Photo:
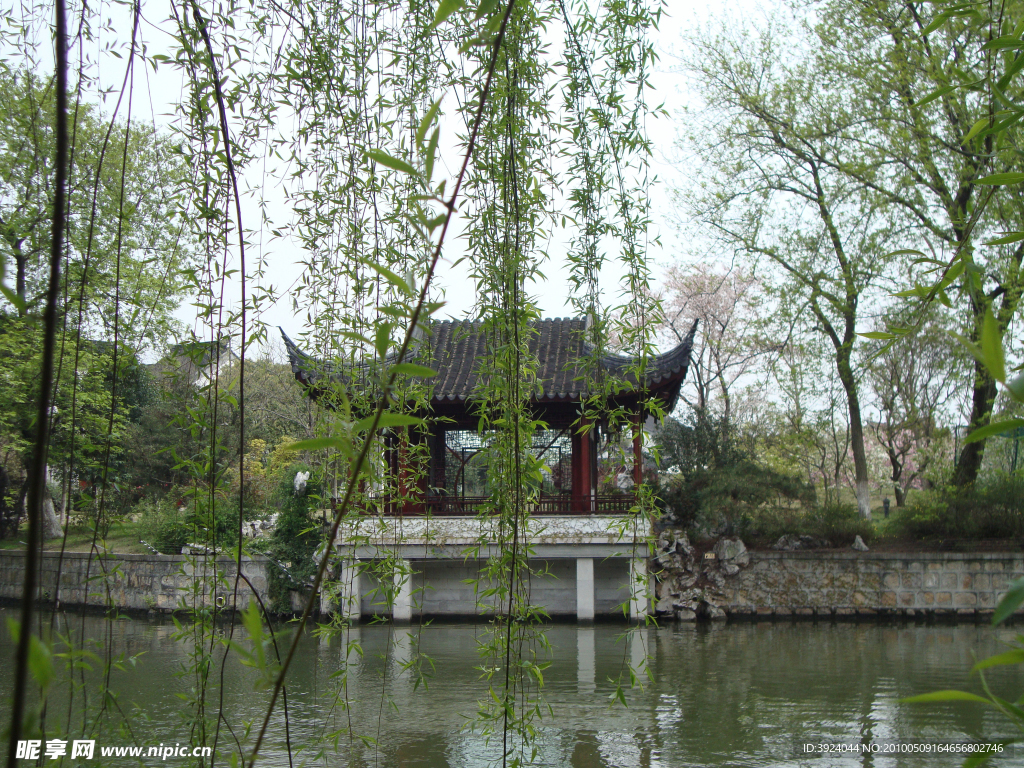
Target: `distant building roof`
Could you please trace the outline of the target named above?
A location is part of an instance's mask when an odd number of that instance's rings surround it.
[[[428,364],[438,373],[428,381],[432,387],[432,403],[439,404],[471,401],[480,384],[480,364],[486,357],[488,345],[481,320],[430,321],[425,338],[418,345],[411,360]],[[593,353],[593,347],[585,341],[586,320],[581,318],[556,318],[536,321],[530,324],[536,332],[531,335],[528,348],[537,361],[537,380],[540,386],[533,398],[535,402],[563,402],[578,401],[588,396],[588,383],[584,374],[587,357]],[[673,407],[686,374],[697,326],[696,321],[687,336],[678,346],[666,353],[648,358],[644,373],[644,390],[661,397],[668,408]],[[320,362],[300,350],[282,330],[293,373],[297,380],[315,393],[323,387],[319,383],[324,376],[336,383],[347,381],[354,385],[369,370],[367,366],[356,365],[344,372],[332,364]],[[606,353],[599,358],[599,371],[619,377],[626,390],[635,391],[636,358]]]

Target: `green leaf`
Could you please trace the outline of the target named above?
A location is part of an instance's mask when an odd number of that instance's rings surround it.
[[[1024,232],[1010,232],[1002,237],[983,243],[986,245],[995,245],[1010,244],[1024,240]]]
[[[996,608],[992,621],[993,626],[997,625],[1015,613],[1024,601],[1024,576],[1012,582],[1007,592],[1000,601]]]
[[[957,89],[959,86],[954,84],[941,87],[930,93],[917,102],[916,106],[922,106],[940,98],[945,95]]]
[[[374,347],[379,356],[383,359],[386,355],[390,342],[390,336],[393,325],[389,322],[379,323],[376,329]]]
[[[969,701],[981,703],[990,704],[989,700],[975,694],[954,690],[943,690],[906,698],[900,699],[900,703],[927,703],[957,701]]]
[[[389,413],[382,413],[377,424],[377,429],[411,426],[417,426],[423,424],[423,419],[405,414]],[[355,430],[358,432],[369,430],[373,425],[375,417],[371,416],[363,419],[356,423]]]
[[[36,635],[31,635],[29,641],[28,668],[33,678],[44,691],[52,681],[54,676],[51,651]]]
[[[497,0],[481,0],[476,12],[474,19],[474,21],[477,21],[485,16],[490,15],[498,5]]]
[[[1017,428],[1024,427],[1024,419],[1017,418],[992,423],[972,431],[965,439],[965,444],[975,442],[1003,434]]]
[[[399,374],[427,378],[438,375],[436,371],[426,366],[407,362],[403,362],[392,367],[392,371]]]
[[[434,166],[439,138],[439,128],[432,133],[427,149],[425,163],[426,174],[428,180],[432,179]],[[439,194],[443,194],[442,190]]]
[[[1011,665],[1024,664],[1024,649],[1016,648],[1009,651],[989,657],[975,664],[972,668],[971,673],[997,666],[1007,666]]]
[[[27,304],[16,293],[6,286],[0,283],[0,292],[19,312],[24,313],[26,310]]]
[[[288,450],[303,451],[314,451],[332,448],[344,450],[343,446],[347,447],[349,442],[337,437],[320,437],[294,442],[288,444]]]
[[[1020,172],[1007,172],[990,175],[979,180],[975,183],[983,185],[1005,185],[1018,184],[1024,182],[1024,173]]]
[[[1024,374],[1020,374],[1006,383],[1006,387],[1013,400],[1024,404]]]
[[[388,282],[397,287],[404,293],[409,296],[413,296],[414,292],[406,281],[391,270],[368,259],[361,259],[362,263],[369,267],[385,278]]]
[[[876,340],[893,340],[897,338],[896,334],[875,331],[875,332],[858,333],[857,335],[865,338]]]
[[[432,26],[436,28],[457,11],[463,7],[465,0],[441,0],[435,15]]]
[[[981,50],[999,50],[1014,49],[1024,47],[1024,42],[1018,37],[1010,35],[993,39],[981,46]]]
[[[922,36],[926,36],[940,27],[953,15],[951,10],[947,10],[937,14],[927,26],[922,31]]]
[[[989,118],[986,117],[978,120],[972,127],[962,141],[961,144],[966,144],[970,141],[989,125]]]
[[[417,146],[422,146],[427,132],[437,115],[441,104],[441,98],[433,103],[421,122],[417,131],[416,138]]]
[[[416,174],[415,169],[405,161],[395,158],[380,150],[374,149],[364,150],[364,155],[367,159],[385,166],[394,170],[414,175]]]
[[[981,335],[981,349],[984,356],[984,362],[989,372],[995,380],[1004,383],[1006,378],[1005,360],[1002,342],[1002,334],[990,306],[988,307],[984,317]]]

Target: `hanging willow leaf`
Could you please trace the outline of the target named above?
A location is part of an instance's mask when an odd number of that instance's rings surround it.
[[[364,156],[368,159],[392,169],[408,174],[415,175],[416,171],[411,165],[380,150],[372,149],[364,150]]]
[[[1016,612],[1019,607],[1024,603],[1024,578],[1018,578],[1010,584],[1008,591],[1000,601],[994,613],[991,624],[996,625],[1000,623]]]
[[[369,259],[360,259],[361,262],[375,271],[383,277],[390,283],[398,288],[407,295],[412,296],[416,294],[406,281],[391,270]]]
[[[442,0],[437,9],[432,26],[436,28],[446,20],[453,14],[463,7],[465,0]]]
[[[1004,173],[993,174],[978,180],[976,183],[983,185],[1005,185],[1016,184],[1024,182],[1024,173],[1018,172],[1008,172]]]
[[[994,379],[1002,383],[1006,381],[1005,360],[1003,348],[1001,331],[992,311],[991,307],[987,307],[984,319],[981,334],[981,348],[984,358],[983,362]]]
[[[965,443],[971,443],[997,436],[1007,433],[1015,429],[1024,428],[1024,419],[1011,419],[990,424],[972,431],[965,440]]]
[[[392,367],[392,371],[399,374],[427,378],[432,377],[437,375],[438,372],[426,366],[407,362],[403,362]]]
[[[442,101],[439,99],[433,103],[421,122],[417,131],[416,140],[418,146],[422,146],[430,126],[434,121],[438,113]]]
[[[999,245],[1016,243],[1024,239],[1024,232],[1010,232],[1002,237],[983,243],[986,245]]]
[[[388,412],[390,413],[382,413],[377,424],[377,429],[412,426],[419,426],[423,424],[423,419],[408,415]],[[355,426],[355,432],[361,432],[369,430],[373,425],[375,417],[371,416],[358,421]]]

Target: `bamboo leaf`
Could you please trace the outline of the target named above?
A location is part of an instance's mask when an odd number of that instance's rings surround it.
[[[988,307],[984,317],[981,335],[981,349],[984,356],[984,362],[989,372],[995,380],[1004,383],[1006,378],[1005,360],[1002,342],[1002,334],[990,306]]]
[[[368,149],[364,151],[364,156],[371,161],[401,172],[415,175],[416,171],[411,165],[380,150],[374,149]]]
[[[993,626],[997,625],[1016,612],[1024,601],[1024,576],[1012,582],[1007,592],[1000,601],[996,608],[992,620]]]
[[[1018,184],[1024,182],[1024,173],[1020,172],[1007,172],[989,175],[979,180],[975,183],[983,185],[1005,185]]]
[[[965,439],[965,443],[971,443],[986,439],[1003,434],[1017,428],[1024,427],[1024,419],[1019,419],[1001,421],[990,424],[972,431]]]
[[[446,20],[453,14],[463,7],[465,0],[441,0],[435,15],[432,26],[436,28]]]

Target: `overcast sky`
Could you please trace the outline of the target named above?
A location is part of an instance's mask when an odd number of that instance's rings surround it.
[[[654,148],[652,168],[659,181],[651,189],[653,224],[649,231],[649,254],[656,275],[669,263],[679,258],[686,250],[673,223],[672,188],[685,180],[688,170],[679,165],[674,147],[678,131],[677,111],[689,101],[683,78],[676,71],[675,55],[682,47],[685,33],[699,25],[711,22],[716,11],[705,3],[672,3],[667,9],[655,42],[661,58],[650,78],[656,90],[648,92],[651,106],[663,101],[672,117],[649,121],[648,129]],[[296,263],[303,255],[298,247],[283,240],[270,243],[266,233],[256,232],[249,258],[262,250],[268,263],[263,282],[274,287],[280,296],[275,304],[264,309],[260,319],[271,326],[281,326],[294,338],[303,330],[305,319],[294,315],[289,292],[302,270]],[[140,67],[132,107],[133,119],[149,119],[166,126],[175,99],[183,90],[180,72],[162,66],[156,75],[146,67],[144,78]],[[573,313],[568,301],[567,269],[563,259],[569,234],[561,229],[549,247],[551,261],[542,268],[548,280],[530,287],[545,317],[567,316]],[[472,306],[474,297],[465,267],[453,269],[450,263],[462,254],[459,241],[449,238],[443,261],[436,276],[435,286],[445,290],[447,305],[437,317],[462,317]],[[119,87],[125,61],[101,53],[105,35],[99,34],[95,43],[97,49],[93,57],[102,82]],[[621,271],[612,257],[601,279],[607,305],[615,302],[615,296],[620,290]],[[764,14],[764,4],[756,0],[729,3],[730,17],[750,19]],[[142,32],[151,55],[170,43],[167,33],[155,24],[145,24]],[[282,194],[270,188],[262,192],[283,220],[287,210]],[[252,228],[260,221],[254,197],[248,199],[243,212],[247,228]],[[195,327],[196,312],[187,299],[176,314],[188,327]],[[248,171],[244,183],[252,186],[263,183],[262,168],[258,163]],[[114,108],[111,95],[103,106],[108,113]],[[115,5],[110,12],[116,16],[123,12]],[[157,7],[150,5],[149,13],[158,14]],[[228,291],[237,297],[237,286]]]

